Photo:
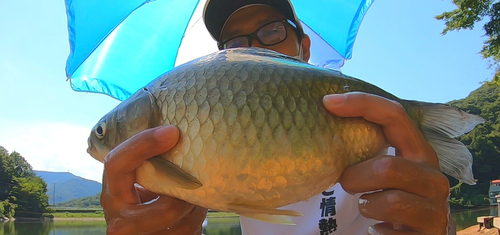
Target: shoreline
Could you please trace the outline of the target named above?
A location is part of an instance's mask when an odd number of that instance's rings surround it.
[[[457,214],[467,212],[471,212],[483,210],[491,208],[497,208],[497,206],[475,206],[473,207],[469,207],[455,208],[451,208],[450,211],[453,214]]]
[[[17,221],[20,222],[42,221],[90,221],[100,221],[100,220],[104,221],[106,219],[103,217],[55,217],[53,218],[16,218],[4,219],[0,220],[0,223],[5,223]]]
[[[498,235],[500,234],[500,230],[498,228],[494,228],[488,229],[484,228],[479,231],[478,232],[479,226],[477,223],[476,225],[474,225],[459,231],[457,231],[457,235]]]
[[[38,221],[105,221],[105,218],[101,217],[82,217],[78,218],[64,217],[56,217],[52,218],[13,218],[9,219],[3,218],[0,221],[0,223],[5,223],[17,221],[21,222]],[[489,229],[483,228],[478,232],[479,226],[480,225],[476,224],[461,230],[457,231],[457,235],[500,235],[500,229],[496,228]],[[209,218],[233,218],[238,216],[227,215],[225,216],[218,216],[216,215]]]
[[[105,221],[105,218],[101,217],[94,217],[78,218],[60,217],[56,217],[49,220],[50,221]]]
[[[100,217],[59,217],[55,216],[57,217],[52,217],[30,218],[10,218],[0,217],[0,222],[4,223],[16,221],[20,222],[39,221],[105,221],[105,220],[104,216]],[[207,214],[207,218],[235,218],[239,217],[239,215],[234,213],[220,212],[210,212]]]

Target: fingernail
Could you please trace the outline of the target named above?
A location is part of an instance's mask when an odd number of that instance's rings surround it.
[[[358,203],[360,205],[366,206],[366,205],[370,202],[366,199],[359,198]]]
[[[400,223],[393,223],[393,228],[396,230],[402,230],[403,229],[403,225]]]
[[[325,96],[324,95],[323,101],[325,104],[326,105],[332,106],[336,106],[343,103],[345,100],[345,95],[343,94],[330,94]]]
[[[378,231],[373,228],[373,226],[369,226],[368,229],[368,233],[371,235],[381,235]]]
[[[175,135],[177,131],[177,129],[176,127],[172,125],[168,125],[168,126],[161,127],[155,130],[154,135],[155,140],[159,142],[166,142],[171,141],[173,135]]]

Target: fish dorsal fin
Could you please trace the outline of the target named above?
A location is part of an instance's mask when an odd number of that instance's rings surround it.
[[[198,179],[176,165],[170,161],[164,159],[160,157],[154,157],[146,160],[150,162],[157,172],[159,172],[165,175],[175,183],[177,184],[174,186],[186,189],[190,189],[193,190],[201,187],[202,183]]]
[[[464,134],[472,130],[478,124],[484,123],[484,119],[475,115],[467,113],[457,108],[442,104],[429,103],[413,101],[409,101],[410,105],[422,109],[422,118],[421,127],[423,134],[438,156],[441,171],[459,180],[471,185],[475,184],[472,172],[472,163],[473,159],[471,154],[464,144],[454,138]]]
[[[286,225],[296,225],[294,221],[293,221],[291,217],[298,217],[303,215],[295,211],[291,210],[282,210],[274,208],[266,208],[248,205],[238,204],[228,204],[228,211],[233,211],[239,214],[239,215],[262,221],[272,223]]]

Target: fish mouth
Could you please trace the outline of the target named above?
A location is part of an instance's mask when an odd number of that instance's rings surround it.
[[[93,157],[95,159],[101,162],[103,162],[106,155],[104,151],[103,150],[98,148],[100,146],[96,146],[93,142],[91,137],[89,137],[87,141],[88,143],[87,153]]]
[[[88,142],[88,146],[87,150],[86,150],[88,154],[92,155],[92,152],[96,151],[95,150],[95,146],[94,146],[92,141],[90,137],[89,137],[87,141]]]

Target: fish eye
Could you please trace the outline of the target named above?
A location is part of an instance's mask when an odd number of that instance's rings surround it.
[[[104,122],[100,122],[102,123],[99,123],[97,127],[95,129],[95,134],[98,139],[101,140],[104,138],[106,130],[106,123]]]

